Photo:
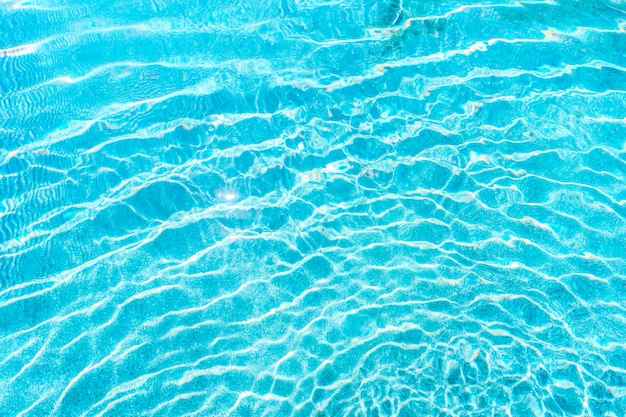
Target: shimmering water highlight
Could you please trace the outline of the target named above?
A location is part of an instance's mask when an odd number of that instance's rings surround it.
[[[77,2],[0,0],[0,416],[585,416],[626,416],[626,6],[623,1],[322,0]]]

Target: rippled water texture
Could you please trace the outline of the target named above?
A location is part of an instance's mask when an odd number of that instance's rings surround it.
[[[0,416],[81,416],[583,416],[624,417],[626,405],[626,2],[615,0],[477,3],[472,0],[368,0],[112,1],[0,0]]]

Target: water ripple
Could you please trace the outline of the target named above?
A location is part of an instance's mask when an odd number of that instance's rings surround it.
[[[620,416],[626,414],[626,133],[626,8],[620,1],[347,1],[298,0],[211,2],[140,1],[132,6],[98,1],[76,4],[42,0],[0,1],[0,117],[0,410],[6,416],[496,416]]]

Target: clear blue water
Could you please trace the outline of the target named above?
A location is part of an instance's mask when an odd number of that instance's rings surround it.
[[[550,1],[396,0],[126,1],[0,0],[0,416],[581,416],[624,417],[626,413],[626,7],[622,0]]]

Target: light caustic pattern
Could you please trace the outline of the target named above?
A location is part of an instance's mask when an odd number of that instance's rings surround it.
[[[111,1],[1,0],[0,13],[0,415],[9,416],[626,416],[626,5],[620,0],[553,1],[393,0],[385,1]]]

